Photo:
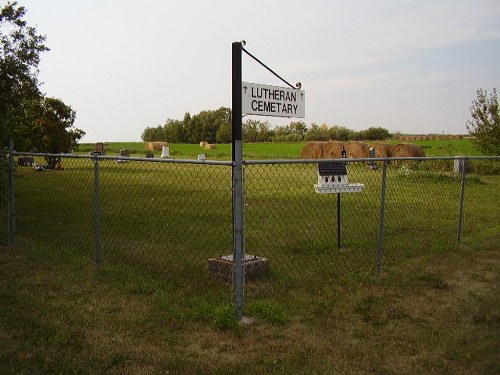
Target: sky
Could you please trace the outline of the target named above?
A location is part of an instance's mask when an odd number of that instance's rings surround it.
[[[51,49],[41,55],[39,79],[43,84],[40,88],[45,95],[61,99],[76,111],[75,127],[87,132],[81,142],[139,142],[144,128],[163,125],[168,118],[182,120],[186,111],[193,115],[202,111],[231,106],[231,43],[246,40],[245,48],[289,82],[301,82],[306,97],[305,118],[257,117],[274,125],[282,125],[293,121],[344,126],[355,131],[382,126],[390,131],[411,134],[467,134],[465,124],[470,118],[470,106],[480,88],[492,92],[493,88],[500,88],[500,0],[269,0],[207,0],[17,0],[27,11],[25,20],[47,38],[45,44]],[[244,81],[285,87],[285,84],[243,53],[242,75]]]

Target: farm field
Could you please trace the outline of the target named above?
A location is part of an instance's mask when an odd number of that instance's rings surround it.
[[[467,181],[463,243],[456,244],[457,213],[460,196],[460,180],[444,163],[423,163],[416,168],[394,165],[389,168],[383,267],[379,281],[374,277],[380,207],[381,170],[370,170],[364,165],[350,164],[350,181],[365,183],[363,194],[345,196],[342,201],[342,248],[337,250],[335,197],[315,194],[316,164],[248,165],[245,169],[245,220],[246,252],[271,259],[271,273],[247,283],[244,314],[255,319],[253,325],[241,326],[235,321],[231,285],[212,278],[207,273],[207,259],[232,252],[231,169],[226,165],[204,165],[138,161],[118,163],[113,160],[102,160],[97,168],[90,159],[65,158],[63,170],[40,173],[21,167],[16,170],[17,246],[0,248],[0,373],[208,373],[231,374],[270,373],[386,373],[495,373],[500,365],[497,357],[500,305],[498,298],[500,276],[499,223],[500,180],[498,175],[469,175]],[[95,172],[100,174],[100,251],[95,250]],[[270,158],[283,159],[292,146],[284,144],[279,156],[273,148],[266,149]],[[201,147],[191,145],[177,155],[195,158]]]
[[[299,159],[301,150],[307,142],[300,143],[245,143],[243,150],[244,158],[251,159]],[[472,146],[470,139],[464,138],[465,139],[443,140],[435,140],[417,141],[411,142],[421,146],[424,150],[427,156],[475,156],[480,155]],[[205,149],[196,144],[170,144],[170,156],[176,158],[181,158],[196,159],[198,154],[204,153],[208,159],[227,160],[231,159],[231,144],[218,144],[216,149]],[[146,154],[145,144],[141,142],[116,143],[110,142],[105,144],[105,151],[111,155],[118,155],[121,149],[129,149],[131,156],[142,157]],[[95,150],[95,144],[84,143],[79,146],[75,153],[87,153]],[[398,140],[389,140],[388,143],[394,144],[401,143]],[[155,157],[159,157],[162,151],[155,151]]]

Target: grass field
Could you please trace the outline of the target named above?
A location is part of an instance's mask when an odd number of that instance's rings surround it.
[[[232,252],[231,169],[226,166],[136,162],[118,163],[112,160],[100,162],[101,266],[95,267],[94,166],[91,160],[66,158],[63,171],[38,172],[20,167],[16,173],[18,245],[0,249],[0,373],[114,373],[118,374],[165,373],[273,374],[316,373],[398,374],[405,373],[498,373],[500,302],[498,298],[500,276],[499,225],[500,180],[498,176],[469,175],[467,182],[463,244],[455,244],[461,179],[435,165],[421,164],[414,171],[391,165],[388,180],[383,272],[378,283],[374,276],[380,206],[381,170],[373,171],[362,165],[350,165],[350,181],[365,183],[364,193],[347,195],[342,200],[342,248],[337,250],[335,197],[315,194],[316,165],[248,165],[245,170],[245,222],[246,252],[271,259],[271,273],[247,284],[244,315],[255,318],[255,324],[243,327],[235,322],[231,285],[208,277],[206,259]],[[255,158],[285,158],[292,146],[284,143],[280,155],[271,147],[261,154],[257,146]],[[181,156],[194,158],[201,148],[189,145]]]
[[[248,309],[257,319],[252,326],[234,326],[224,305],[215,305],[202,299],[191,299],[180,313],[172,309],[171,288],[163,282],[145,278],[138,280],[130,274],[117,278],[114,271],[106,267],[99,269],[87,266],[76,258],[56,256],[50,247],[27,243],[0,250],[0,297],[0,373],[7,374],[83,373],[88,374],[256,374],[334,373],[379,374],[495,374],[500,368],[498,355],[500,308],[499,298],[500,272],[499,227],[468,237],[462,245],[443,252],[417,256],[387,270],[378,284],[371,279],[347,278],[333,284],[321,299],[311,300],[299,314],[277,302],[257,301],[249,303]]]
[[[300,158],[300,152],[306,143],[249,143],[244,145],[243,153],[245,159],[296,159]],[[469,139],[415,141],[414,143],[422,146],[427,156],[459,156],[464,155],[469,156],[482,155],[473,148]],[[177,158],[197,158],[197,155],[204,153],[210,159],[231,160],[231,144],[218,144],[216,149],[205,149],[196,144],[170,144],[170,156]],[[132,156],[144,156],[146,152],[144,143],[140,142],[118,143],[109,142],[105,144],[105,152],[115,155],[119,153],[121,149],[128,149]],[[95,150],[95,144],[86,143],[79,146],[75,153],[87,153]],[[395,144],[400,142],[397,140],[389,140],[389,143]],[[162,152],[156,151],[154,156],[159,157]]]

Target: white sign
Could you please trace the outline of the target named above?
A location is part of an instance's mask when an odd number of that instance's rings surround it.
[[[305,91],[297,89],[250,83],[246,82],[242,82],[242,113],[250,115],[258,115],[278,117],[290,117],[305,118]]]

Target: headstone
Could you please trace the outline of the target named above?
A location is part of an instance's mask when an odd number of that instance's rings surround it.
[[[463,157],[457,156],[456,155],[454,162],[454,172],[457,173],[463,173],[465,170],[465,160]]]
[[[95,146],[96,146],[96,147],[95,151],[99,153],[99,155],[103,155],[105,154],[104,151],[104,143],[102,142],[97,142]]]
[[[162,150],[161,157],[163,158],[167,158],[171,157],[169,155],[169,147],[167,146],[162,146]]]

